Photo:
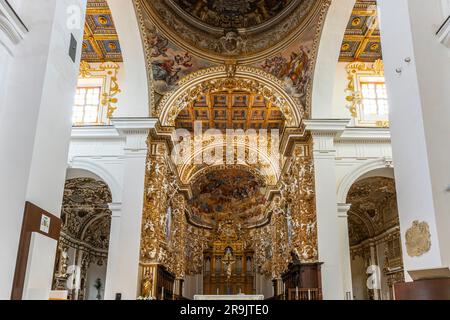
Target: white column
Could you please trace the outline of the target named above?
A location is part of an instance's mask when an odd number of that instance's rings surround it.
[[[341,258],[343,287],[345,295],[345,299],[349,300],[353,300],[352,276],[351,271],[351,267],[350,244],[349,240],[348,219],[348,212],[350,209],[351,205],[349,204],[338,203],[338,227],[340,231],[340,240],[341,250],[340,248]]]
[[[119,250],[120,232],[120,227],[122,212],[122,203],[112,203],[108,205],[112,213],[111,218],[110,239],[109,241],[108,258],[106,275],[105,288],[105,299],[115,299],[115,296],[111,289],[109,289],[113,287],[114,277],[117,274],[116,269],[118,262],[121,257],[121,254]]]
[[[119,242],[113,252],[117,252],[121,255],[116,261],[113,268],[108,275],[109,284],[105,295],[105,299],[114,299],[117,293],[121,293],[124,300],[132,300],[137,298],[138,290],[138,273],[141,235],[142,214],[144,201],[144,194],[145,170],[147,154],[147,140],[150,129],[155,127],[156,119],[142,118],[114,118],[112,123],[126,139],[125,149],[123,190],[122,203],[122,210],[120,220]]]
[[[318,242],[319,260],[324,263],[322,267],[322,275],[323,297],[327,300],[343,300],[345,297],[343,283],[343,273],[341,259],[341,234],[339,226],[337,202],[337,186],[335,165],[336,151],[334,143],[335,138],[342,134],[350,120],[309,120],[305,121],[306,127],[312,134],[314,145],[313,150],[315,177]]]
[[[420,0],[378,0],[379,5],[385,72],[389,99],[393,156],[396,167],[395,174],[397,188],[401,235],[405,270],[428,269],[450,265],[450,194],[448,188],[450,184],[450,93],[450,50],[438,41],[436,33],[443,22],[441,0],[430,0],[425,3]],[[405,242],[405,233],[412,225],[415,220],[426,222],[429,226],[431,237],[431,249],[419,257],[410,257],[407,253]]]
[[[67,163],[68,148],[70,139],[72,109],[80,58],[86,0],[48,0],[46,1],[29,1],[20,8],[20,17],[29,31],[23,34],[23,39],[18,38],[7,62],[7,76],[2,79],[0,85],[4,90],[0,99],[0,201],[2,205],[2,223],[0,229],[0,299],[10,298],[25,201],[30,201],[56,215],[60,214]],[[52,281],[53,263],[46,263],[42,260],[54,261],[56,242],[41,241],[37,237],[30,249],[30,257],[34,257],[37,251],[41,259],[33,259],[28,267],[29,273],[23,296],[47,300]],[[71,32],[78,41],[76,60],[74,63],[68,56]],[[75,18],[79,23],[78,27],[69,29],[68,23],[69,17],[67,8],[72,5],[77,8]],[[5,29],[0,27],[0,38],[4,38]]]

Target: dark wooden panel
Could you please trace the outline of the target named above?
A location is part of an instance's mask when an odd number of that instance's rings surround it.
[[[15,272],[11,296],[11,300],[21,300],[23,295],[23,290],[25,279],[32,233],[35,232],[51,238],[58,241],[59,239],[61,228],[61,220],[57,217],[33,204],[29,202],[26,202],[24,211],[23,220],[17,256]],[[48,234],[40,230],[41,222],[41,217],[44,215],[50,218],[50,225]]]
[[[321,267],[322,263],[302,263],[294,258],[294,262],[290,264],[288,269],[282,276],[283,282],[286,290],[285,295],[288,300],[298,299],[302,300],[322,300]]]
[[[396,300],[450,300],[450,279],[435,279],[431,280],[423,280],[405,283],[397,283],[394,287]]]

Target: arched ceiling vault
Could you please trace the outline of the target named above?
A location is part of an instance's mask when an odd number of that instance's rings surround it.
[[[259,173],[263,177],[266,184],[269,185],[276,185],[281,173],[279,158],[275,158],[271,155],[266,150],[252,146],[245,142],[235,143],[234,147],[241,148],[247,152],[251,152],[257,155],[258,161],[252,165],[248,163],[235,163],[228,165],[229,167],[238,166],[250,171]],[[205,165],[207,164],[195,164],[195,158],[202,154],[206,154],[215,150],[219,149],[223,150],[224,158],[220,161],[219,166],[226,165],[225,151],[223,142],[216,142],[203,147],[197,150],[184,159],[182,163],[178,165],[178,170],[182,184],[191,184],[199,172],[210,166],[217,166],[217,164]]]
[[[391,228],[399,225],[399,221],[396,196],[395,182],[392,178],[378,177],[369,177],[361,180],[355,183],[351,188],[348,194],[347,201],[351,206],[349,213],[349,217],[350,245],[356,245],[367,239],[375,237],[383,233]]]

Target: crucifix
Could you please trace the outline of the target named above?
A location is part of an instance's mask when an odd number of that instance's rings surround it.
[[[236,260],[235,259],[232,252],[232,248],[231,247],[227,247],[225,250],[225,254],[223,260],[227,276],[227,294],[231,294],[230,284],[231,280],[232,272],[232,267]]]

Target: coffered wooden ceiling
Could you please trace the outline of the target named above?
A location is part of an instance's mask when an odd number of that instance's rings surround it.
[[[88,62],[104,62],[106,61],[119,62],[123,61],[119,40],[112,16],[106,0],[88,0],[82,52],[82,60]]]
[[[279,108],[268,102],[261,96],[243,92],[234,92],[230,93],[217,93],[204,96],[180,112],[176,120],[176,127],[193,130],[195,121],[201,121],[204,130],[212,128],[223,130],[230,129],[257,129],[278,129],[282,131],[284,124],[284,117]]]
[[[382,58],[381,42],[380,33],[377,10],[377,2],[373,0],[358,0],[356,3],[346,30],[342,46],[341,45],[340,62],[347,62],[359,61],[363,62],[373,62]]]

